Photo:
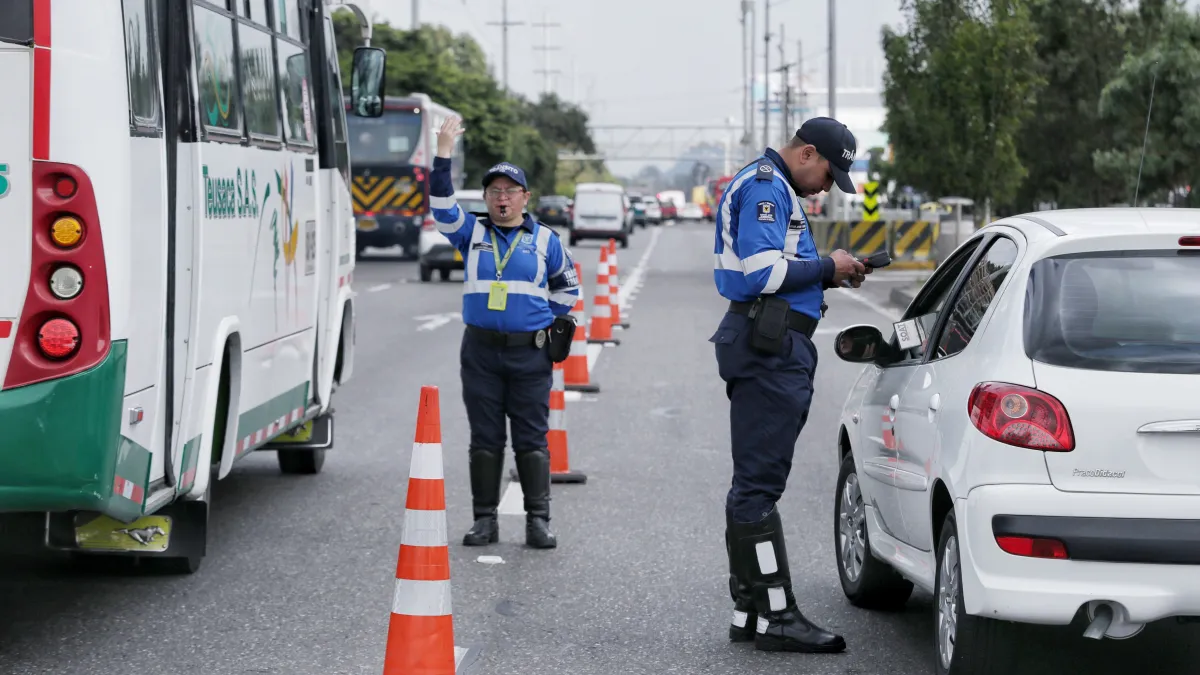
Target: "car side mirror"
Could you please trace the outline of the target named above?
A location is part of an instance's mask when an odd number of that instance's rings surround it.
[[[890,344],[886,342],[880,330],[873,325],[865,324],[860,324],[845,328],[837,335],[834,345],[837,356],[843,360],[852,363],[876,363],[884,361],[890,351]]]
[[[352,66],[351,91],[352,110],[355,116],[373,118],[381,117],[384,110],[383,102],[385,93],[386,52],[382,49],[373,47],[357,47],[354,52]]]

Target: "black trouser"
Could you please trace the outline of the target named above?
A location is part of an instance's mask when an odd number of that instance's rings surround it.
[[[549,397],[553,379],[553,364],[546,349],[531,344],[502,346],[494,342],[495,335],[481,334],[468,326],[462,341],[460,356],[463,397],[470,427],[470,455],[475,518],[495,515],[499,500],[499,484],[507,437],[506,420],[511,423],[512,446],[525,498],[525,511],[531,515],[549,517],[549,455],[547,443],[549,406]]]

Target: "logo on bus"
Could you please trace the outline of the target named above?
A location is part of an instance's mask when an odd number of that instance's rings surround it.
[[[256,171],[238,169],[234,178],[222,178],[210,176],[208,166],[204,165],[202,169],[206,191],[205,216],[211,219],[218,219],[258,217],[259,212]]]
[[[9,170],[9,165],[5,163],[0,163],[0,198],[4,198],[9,193],[11,185],[8,178]]]

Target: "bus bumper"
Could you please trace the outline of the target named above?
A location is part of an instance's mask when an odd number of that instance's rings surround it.
[[[106,358],[99,365],[87,371],[61,379],[0,391],[0,513],[25,512],[95,511],[121,520],[131,520],[142,514],[150,465],[150,453],[121,436],[121,410],[123,402],[127,342],[114,341]],[[123,490],[113,489],[119,481]]]

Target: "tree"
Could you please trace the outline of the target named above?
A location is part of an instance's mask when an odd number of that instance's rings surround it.
[[[884,100],[887,111],[884,127],[894,148],[896,179],[936,196],[967,196],[981,203],[1011,201],[1026,172],[1016,151],[1016,137],[1029,116],[1039,78],[1035,70],[1036,31],[1024,0],[903,0],[902,7],[908,18],[907,31],[898,33],[886,27],[883,32],[883,46],[888,63],[884,81]]]
[[[1107,206],[1122,194],[1123,181],[1104,176],[1096,169],[1093,158],[1098,139],[1110,138],[1115,131],[1112,121],[1101,118],[1099,111],[1101,92],[1117,72],[1129,41],[1129,22],[1122,0],[1031,0],[1030,17],[1037,29],[1037,71],[1042,80],[1033,112],[1017,137],[1017,152],[1028,173],[1012,204],[1017,211],[1035,210],[1040,202],[1049,202],[1060,208]]]
[[[1104,88],[1099,105],[1099,117],[1113,126],[1108,143],[1094,153],[1095,170],[1125,188],[1112,200],[1131,203],[1137,187],[1139,204],[1166,197],[1169,192],[1183,192],[1200,178],[1200,97],[1200,18],[1175,0],[1160,0],[1140,9],[1137,36],[1145,48],[1126,56],[1113,80]],[[1191,190],[1183,202],[1190,206],[1200,203],[1200,195]],[[1143,149],[1143,138],[1145,142],[1145,159],[1139,188],[1137,184]],[[1152,87],[1154,96],[1151,111],[1150,96]]]

